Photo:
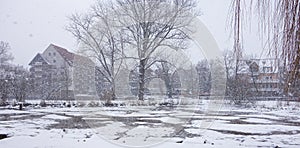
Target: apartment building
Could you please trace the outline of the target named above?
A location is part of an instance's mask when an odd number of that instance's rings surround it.
[[[254,96],[261,97],[274,97],[279,96],[283,93],[282,91],[282,87],[284,82],[283,75],[283,70],[280,65],[279,60],[270,58],[268,59],[258,59],[242,60],[242,65],[238,72],[238,76],[247,80],[248,84],[249,84],[250,90]]]
[[[38,53],[32,60],[29,64],[31,76],[30,77],[34,83],[33,88],[34,86],[33,98],[38,99],[62,99],[66,100],[75,99],[91,99],[97,97],[96,88],[95,75],[95,65],[93,61],[88,58],[71,52],[66,49],[53,44],[50,44],[44,51],[43,53]]]

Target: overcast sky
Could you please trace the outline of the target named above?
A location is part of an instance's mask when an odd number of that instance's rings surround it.
[[[11,45],[12,51],[15,58],[14,63],[27,67],[32,58],[38,53],[43,51],[50,43],[52,43],[68,49],[72,51],[76,51],[78,47],[74,38],[70,33],[65,30],[65,27],[68,23],[67,15],[68,16],[75,12],[85,12],[94,1],[95,0],[0,0],[0,40],[7,42]],[[201,20],[211,32],[217,41],[221,49],[231,49],[232,41],[229,40],[229,31],[225,31],[228,11],[231,0],[199,0],[201,9],[203,14],[200,18]],[[247,53],[260,54],[261,49],[256,29],[252,29],[252,32],[246,32],[245,43],[245,49]]]

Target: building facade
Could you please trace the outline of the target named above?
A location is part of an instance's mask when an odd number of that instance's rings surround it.
[[[67,100],[78,99],[93,98],[97,97],[96,89],[95,66],[94,62],[88,58],[68,51],[67,49],[60,47],[56,45],[50,44],[43,53],[38,53],[32,60],[29,64],[31,76],[30,77],[34,83],[33,88],[34,92],[32,98],[39,99],[58,99]]]
[[[278,59],[251,59],[249,60],[244,60],[242,61],[242,65],[238,72],[239,79],[243,79],[247,81],[248,83],[250,94],[255,97],[277,97],[282,95],[282,88],[284,81],[283,76],[283,72]]]

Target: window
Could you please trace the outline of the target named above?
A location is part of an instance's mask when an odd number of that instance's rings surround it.
[[[271,70],[274,68],[270,67],[263,67],[263,72],[267,73],[266,72],[268,73],[273,71]]]
[[[40,68],[35,68],[34,71],[42,71],[42,69]]]
[[[41,78],[43,76],[39,74],[36,74],[35,77],[37,78]]]
[[[56,63],[56,60],[53,60],[53,63]]]
[[[51,55],[51,53],[47,53],[49,54],[50,57]]]
[[[53,56],[56,56],[56,53],[54,51]]]
[[[35,65],[42,65],[42,62],[36,62]]]

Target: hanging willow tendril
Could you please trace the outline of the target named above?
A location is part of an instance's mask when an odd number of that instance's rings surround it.
[[[230,13],[229,14],[231,18],[231,25],[234,37],[234,49],[237,59],[241,58],[242,40],[242,24],[244,21],[244,14],[247,12],[248,15],[257,15],[259,20],[258,23],[261,34],[265,37],[266,42],[268,46],[268,53],[276,56],[283,60],[283,66],[286,73],[284,92],[286,95],[289,91],[289,88],[293,82],[297,79],[299,74],[300,56],[300,4],[300,0],[253,0],[249,1],[245,0],[232,0]]]

